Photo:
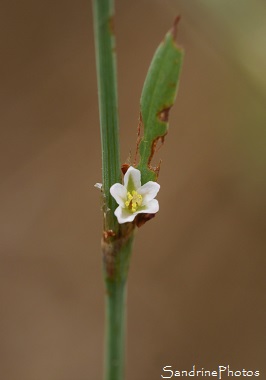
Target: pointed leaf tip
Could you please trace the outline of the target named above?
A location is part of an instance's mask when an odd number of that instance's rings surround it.
[[[177,35],[178,25],[181,19],[181,15],[177,15],[175,19],[171,30],[170,31],[172,35],[174,40],[176,41],[177,39]]]

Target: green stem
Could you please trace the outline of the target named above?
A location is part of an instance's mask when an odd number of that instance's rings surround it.
[[[124,380],[124,375],[126,324],[126,286],[129,266],[132,249],[132,245],[134,237],[133,230],[131,230],[114,243],[103,243],[105,283],[106,285],[106,326],[105,349],[105,367],[104,380]]]
[[[100,121],[102,152],[102,169],[104,204],[104,231],[102,245],[106,291],[106,320],[105,343],[105,363],[104,380],[124,380],[125,327],[126,293],[126,286],[129,263],[132,248],[134,225],[130,223],[125,226],[119,225],[114,214],[117,205],[114,199],[110,194],[110,187],[115,183],[121,183],[119,147],[118,112],[116,71],[115,46],[113,27],[114,8],[113,0],[93,0],[94,26],[97,72],[99,99]]]
[[[116,66],[114,29],[114,7],[113,0],[93,0],[95,43],[99,102],[100,120],[101,139],[102,149],[102,167],[103,189],[105,200],[105,224],[104,229],[116,232],[120,229],[116,218],[114,212],[117,205],[114,199],[110,194],[110,187],[115,183],[121,182],[119,143],[118,112]]]
[[[110,293],[106,295],[106,330],[105,353],[105,369],[104,380],[119,380],[124,378],[124,362],[125,342],[126,318],[125,314],[126,310],[126,284],[114,282],[113,284],[109,284],[108,289]]]

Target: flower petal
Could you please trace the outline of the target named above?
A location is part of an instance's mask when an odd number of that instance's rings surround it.
[[[128,222],[132,222],[136,216],[136,213],[133,213],[131,212],[127,209],[120,206],[116,208],[115,212],[114,212],[118,220],[118,223],[122,224]]]
[[[127,192],[126,187],[119,183],[115,183],[117,184],[112,185],[110,189],[110,192],[111,194],[114,198],[118,204],[120,206],[124,206],[127,198]]]
[[[149,181],[139,188],[137,191],[141,196],[142,194],[143,199],[142,203],[143,205],[147,205],[151,200],[155,198],[160,188],[160,186],[157,182]]]
[[[159,205],[158,200],[154,199],[152,199],[147,205],[146,203],[145,210],[142,212],[153,214],[158,212],[159,210]]]
[[[141,185],[141,174],[139,170],[134,168],[135,167],[130,166],[126,173],[124,177],[124,186],[128,189],[126,190],[132,192],[132,190],[137,190]]]

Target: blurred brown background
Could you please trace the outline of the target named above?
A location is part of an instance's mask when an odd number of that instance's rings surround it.
[[[116,16],[121,142],[121,157],[124,162],[135,145],[140,93],[147,70],[154,51],[177,14],[182,14],[178,40],[184,46],[186,54],[177,102],[170,115],[170,130],[164,147],[157,157],[163,159],[160,177],[161,190],[159,196],[161,210],[154,220],[138,231],[129,279],[127,380],[159,379],[164,365],[171,365],[178,369],[190,369],[194,363],[200,368],[215,369],[217,365],[229,365],[234,369],[251,369],[265,371],[265,268],[266,114],[265,110],[266,96],[266,3],[262,0],[236,2],[207,0],[190,1],[184,0],[116,0]],[[102,378],[103,328],[104,317],[100,246],[101,228],[100,199],[93,183],[101,181],[100,143],[91,2],[87,1],[3,1],[1,5],[1,184],[0,188],[1,210],[0,216],[1,228],[0,287],[1,291],[0,380],[97,380]]]

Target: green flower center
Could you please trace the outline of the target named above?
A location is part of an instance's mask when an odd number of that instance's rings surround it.
[[[135,213],[142,204],[142,197],[141,195],[137,193],[138,192],[134,190],[131,192],[127,191],[127,199],[125,203],[125,205],[131,212]]]

